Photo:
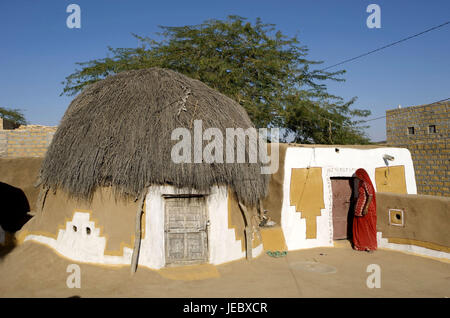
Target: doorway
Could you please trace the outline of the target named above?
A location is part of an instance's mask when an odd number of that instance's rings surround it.
[[[349,177],[331,177],[332,193],[332,209],[333,231],[333,240],[352,239],[353,204],[355,178]]]
[[[181,265],[202,263],[207,262],[208,255],[207,224],[205,196],[183,197],[173,196],[175,197],[165,197],[165,249],[166,265]]]

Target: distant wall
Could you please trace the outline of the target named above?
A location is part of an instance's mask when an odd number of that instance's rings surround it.
[[[450,253],[450,233],[449,229],[450,211],[450,198],[437,196],[387,193],[377,193],[377,231],[382,233],[383,239],[387,239],[389,243],[418,246],[423,248]]]
[[[9,130],[4,129],[0,131],[0,158],[36,157],[42,157],[46,154],[47,149],[50,144],[57,127],[52,127],[33,125],[22,126],[17,129]]]

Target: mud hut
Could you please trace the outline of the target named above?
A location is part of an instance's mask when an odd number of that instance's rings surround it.
[[[261,163],[207,163],[196,160],[195,140],[199,122],[203,131],[213,128],[225,133],[227,128],[245,129],[253,127],[245,111],[239,104],[199,81],[166,69],[151,68],[142,70],[123,72],[92,84],[86,88],[71,102],[57,130],[43,162],[38,183],[41,188],[36,217],[26,225],[20,236],[25,240],[32,240],[48,245],[64,256],[77,261],[102,264],[140,265],[155,269],[174,264],[207,263],[218,264],[260,254],[263,250],[258,229],[258,207],[261,199],[267,194],[268,176],[260,173]],[[181,128],[189,132],[194,145],[190,162],[174,162],[172,151],[179,140],[172,133]],[[237,138],[234,149],[247,142]],[[246,156],[251,156],[251,147],[245,147]],[[206,142],[200,136],[200,152]]]

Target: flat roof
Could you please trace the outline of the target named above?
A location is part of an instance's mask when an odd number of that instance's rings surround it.
[[[388,148],[402,148],[400,147],[394,146],[386,144],[387,145],[381,144],[357,145],[346,145],[314,144],[307,144],[285,143],[279,143],[285,145],[288,147],[294,147],[315,148],[344,148],[363,149],[367,149]]]

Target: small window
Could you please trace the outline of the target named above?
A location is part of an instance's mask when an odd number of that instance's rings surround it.
[[[414,127],[408,127],[408,134],[410,135],[414,135],[415,134],[415,130]]]
[[[429,133],[436,133],[436,126],[434,125],[429,125],[428,130]]]
[[[90,235],[91,233],[91,229],[88,227],[86,227],[86,231],[87,235]]]
[[[75,225],[72,227],[74,232],[77,232],[77,227]]]

